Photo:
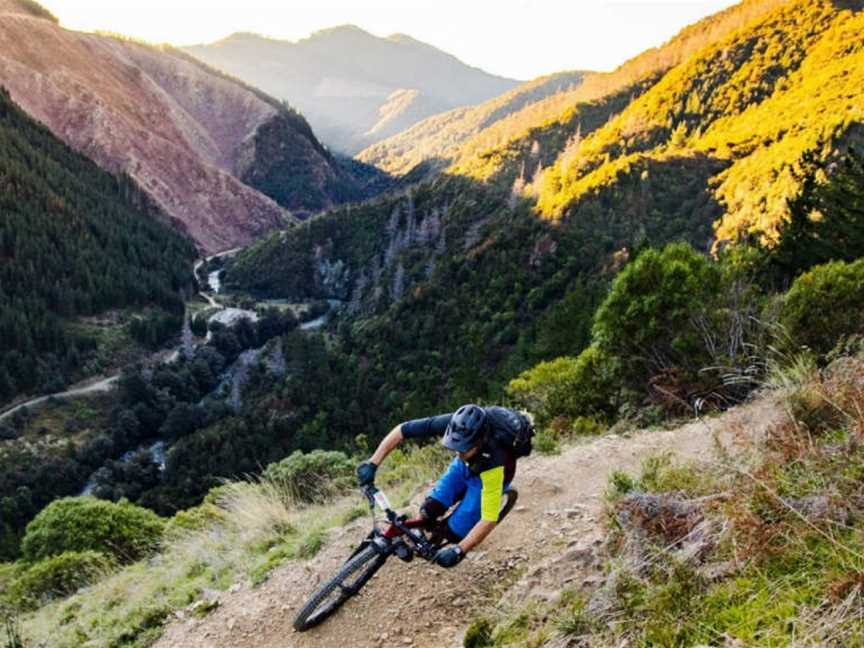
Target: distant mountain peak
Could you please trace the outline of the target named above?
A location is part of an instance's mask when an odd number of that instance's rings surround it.
[[[387,40],[398,43],[425,44],[409,35],[402,33],[395,33],[386,37]]]
[[[11,13],[25,15],[36,18],[48,20],[55,23],[59,22],[57,18],[49,11],[34,0],[0,0],[0,13]]]
[[[294,41],[236,35],[216,43],[185,48],[188,53],[278,98],[287,100],[307,117],[315,130],[328,145],[341,153],[353,154],[382,138],[395,133],[394,128],[406,128],[427,117],[453,108],[481,103],[510,89],[518,82],[488,73],[464,63],[451,54],[401,33],[381,38],[353,24],[343,24],[317,31],[302,39]],[[404,89],[415,89],[414,93],[393,94]]]
[[[218,42],[226,42],[250,40],[269,40],[269,37],[253,32],[244,32],[235,32],[222,39]]]
[[[374,35],[358,26],[353,24],[344,24],[318,30],[312,33],[306,40],[324,37],[343,36],[376,38]]]

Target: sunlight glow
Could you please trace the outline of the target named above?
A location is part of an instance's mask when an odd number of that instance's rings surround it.
[[[111,31],[153,42],[183,45],[214,41],[237,31],[250,31],[282,39],[298,40],[317,30],[350,22],[380,37],[402,32],[457,56],[465,62],[494,73],[521,79],[567,69],[609,70],[647,48],[661,44],[685,26],[709,14],[736,3],[729,0],[282,0],[113,0],[42,0],[42,4],[54,13],[68,29]]]

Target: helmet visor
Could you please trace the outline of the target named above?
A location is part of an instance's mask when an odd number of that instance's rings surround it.
[[[442,440],[442,445],[449,450],[456,452],[466,452],[474,447],[478,439],[476,437],[472,438],[467,438],[459,431],[448,429],[445,434]]]

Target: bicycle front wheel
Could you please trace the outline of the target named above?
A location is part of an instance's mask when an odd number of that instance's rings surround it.
[[[323,622],[348,600],[359,591],[386,561],[387,556],[379,553],[371,546],[367,546],[347,561],[336,575],[322,586],[312,595],[293,621],[293,628],[299,632],[307,630]]]

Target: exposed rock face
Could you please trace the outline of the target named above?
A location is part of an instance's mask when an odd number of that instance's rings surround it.
[[[515,85],[515,81],[491,75],[463,63],[451,55],[403,35],[378,38],[356,27],[348,25],[320,31],[296,43],[270,39],[252,34],[238,33],[215,43],[186,48],[189,53],[299,108],[309,119],[324,141],[338,150],[352,154],[373,143],[400,131],[431,115],[460,106],[472,105],[499,95]]]
[[[67,143],[112,172],[126,172],[171,216],[179,221],[207,254],[248,243],[256,236],[294,220],[287,210],[264,193],[275,195],[267,182],[296,173],[303,181],[292,188],[301,196],[311,183],[324,188],[338,173],[335,162],[316,140],[302,118],[287,112],[274,100],[221,75],[177,51],[62,29],[51,21],[21,11],[13,0],[0,2],[0,84],[6,86],[15,101]],[[257,134],[269,128],[282,135],[290,129],[292,136],[263,150]],[[308,206],[277,194],[280,203],[301,209]],[[327,206],[327,197],[316,196],[312,208]],[[265,171],[257,174],[257,165],[269,165]]]

